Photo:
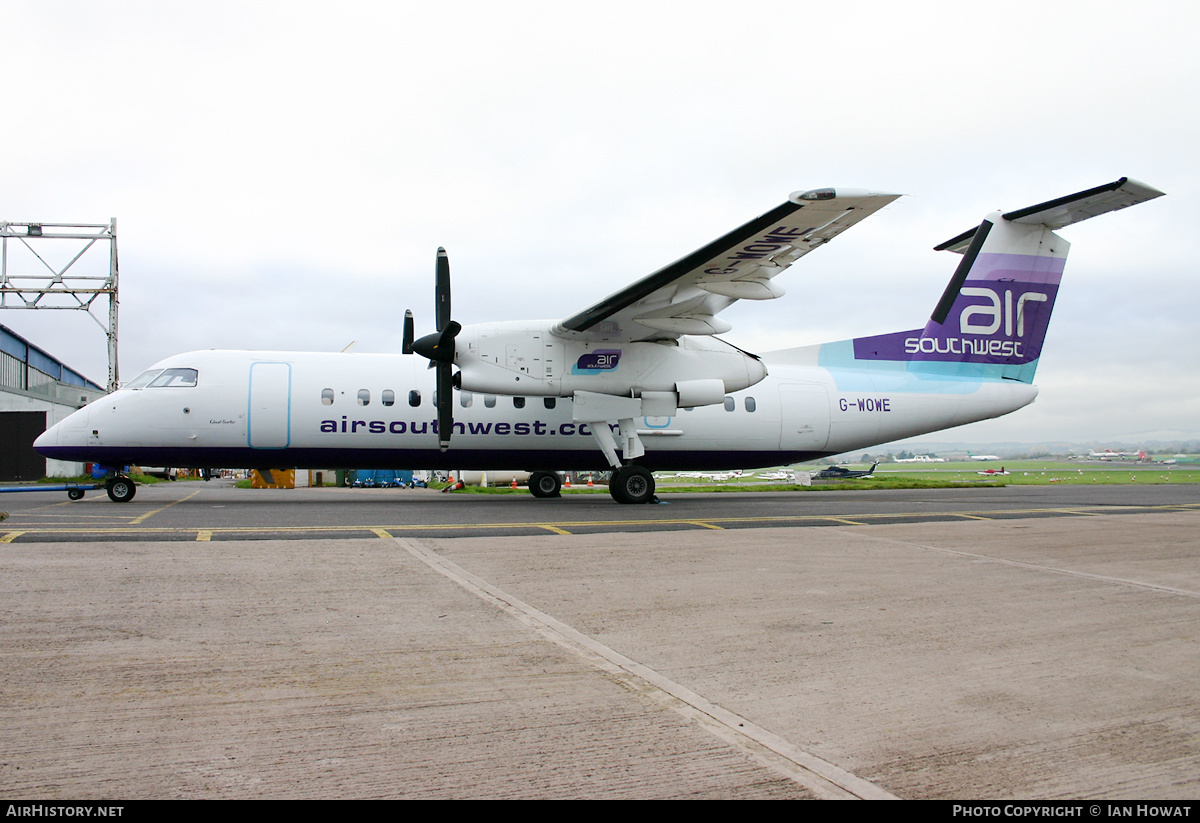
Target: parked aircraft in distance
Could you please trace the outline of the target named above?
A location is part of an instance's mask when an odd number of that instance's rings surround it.
[[[513,321],[462,326],[451,317],[449,266],[445,250],[438,249],[435,286],[436,332],[414,340],[412,312],[406,314],[402,355],[280,351],[197,351],[164,359],[125,387],[62,420],[39,437],[34,447],[46,457],[101,464],[112,500],[130,500],[135,488],[122,469],[127,465],[469,469],[533,471],[529,486],[536,497],[557,496],[561,468],[611,468],[610,494],[622,504],[655,500],[653,470],[723,471],[803,462],[999,416],[1029,404],[1038,392],[1032,384],[1069,247],[1054,230],[1161,196],[1154,188],[1125,179],[1012,212],[989,214],[979,225],[937,247],[963,256],[924,327],[754,355],[715,337],[732,327],[717,315],[736,301],[776,299],[784,294],[777,274],[898,197],[893,193],[829,188],[792,193],[782,205],[579,312],[557,321]]]
[[[684,479],[698,479],[716,482],[723,482],[742,476],[742,470],[734,470],[725,472],[678,472],[677,477]]]
[[[968,451],[968,455],[969,459],[977,461],[995,461],[1002,459],[996,455],[975,455]]]
[[[795,482],[795,473],[790,470],[777,470],[757,475],[757,480],[774,481],[782,481]]]
[[[822,470],[812,475],[813,479],[848,479],[872,477],[875,469],[878,463],[874,463],[869,470],[850,470],[840,466],[832,466]]]
[[[1092,460],[1124,460],[1147,459],[1147,455],[1145,451],[1131,452],[1115,452],[1110,449],[1106,449],[1102,452],[1097,452],[1089,449],[1088,458]]]

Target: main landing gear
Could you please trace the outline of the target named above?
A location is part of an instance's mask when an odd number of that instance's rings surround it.
[[[557,472],[543,471],[538,471],[531,474],[528,483],[530,493],[536,498],[552,498],[560,496],[561,480]]]
[[[655,483],[652,473],[644,467],[632,464],[616,468],[613,472],[609,484],[610,495],[619,503],[628,504],[637,504],[655,502]],[[528,486],[531,494],[536,498],[552,498],[561,496],[562,481],[558,472],[544,471],[535,471],[530,475]]]
[[[630,464],[620,467],[613,472],[609,485],[610,494],[618,503],[627,504],[640,504],[654,502],[655,498],[655,483],[652,473],[644,467]]]

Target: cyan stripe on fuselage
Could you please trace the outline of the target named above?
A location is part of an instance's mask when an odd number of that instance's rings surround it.
[[[977,391],[983,382],[1011,379],[1014,369],[1029,375],[1021,382],[1030,382],[1037,365],[1036,360],[1018,367],[1006,364],[953,361],[925,361],[872,359],[862,360],[855,357],[855,340],[845,340],[820,345],[818,355],[818,365],[828,370],[838,391],[874,391],[907,392],[918,394],[967,394]],[[921,330],[915,330],[910,334],[919,335]]]

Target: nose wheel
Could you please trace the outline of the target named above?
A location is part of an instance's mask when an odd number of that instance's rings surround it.
[[[136,486],[130,478],[123,476],[118,476],[108,480],[106,484],[106,490],[108,495],[113,502],[123,503],[131,501],[134,497],[136,492]]]

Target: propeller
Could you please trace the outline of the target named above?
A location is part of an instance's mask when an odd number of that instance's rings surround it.
[[[414,331],[414,318],[411,310],[406,310],[404,319],[402,353],[407,355],[413,353]]]
[[[447,252],[439,246],[437,254],[435,292],[435,304],[436,332],[412,341],[412,312],[406,312],[404,338],[406,352],[410,350],[428,359],[436,371],[436,389],[439,444],[443,452],[448,448],[453,428],[453,375],[452,368],[455,352],[455,339],[462,326],[451,318],[450,274]]]

